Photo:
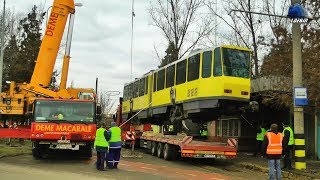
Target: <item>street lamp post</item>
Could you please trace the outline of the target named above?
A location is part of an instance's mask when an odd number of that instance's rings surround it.
[[[1,52],[0,57],[0,94],[2,91],[2,86],[3,70],[3,66],[4,50],[5,46],[4,44],[5,28],[5,11],[6,1],[4,0],[3,3],[3,11],[1,31],[1,45],[0,54]]]
[[[132,72],[133,74],[132,70],[133,66],[132,68],[133,64],[133,36],[134,20],[135,15],[134,10],[134,0],[132,0],[132,7],[131,22],[131,56],[130,54],[131,64],[130,79],[132,82],[132,75],[133,77]]]

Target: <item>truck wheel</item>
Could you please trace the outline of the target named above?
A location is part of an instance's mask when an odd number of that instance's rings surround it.
[[[164,159],[169,161],[171,160],[175,160],[177,155],[177,151],[175,146],[174,145],[166,144],[165,143],[163,151],[163,155]]]
[[[163,156],[163,147],[164,147],[163,143],[158,143],[157,148],[157,157],[162,158]]]
[[[39,159],[43,157],[42,156],[41,148],[38,142],[33,142],[32,146],[33,144],[32,154],[35,159]]]
[[[39,147],[37,148],[33,148],[32,150],[32,154],[35,159],[40,159],[41,157],[40,148]]]
[[[91,158],[92,156],[92,148],[91,144],[87,144],[86,146],[82,147],[80,147],[80,153],[83,157],[87,158]]]
[[[88,150],[85,154],[85,157],[90,158],[92,157],[92,149]]]
[[[157,154],[157,143],[156,142],[152,142],[151,151],[151,155],[156,156]]]

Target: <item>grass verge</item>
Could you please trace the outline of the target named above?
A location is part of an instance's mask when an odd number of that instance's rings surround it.
[[[10,145],[7,144],[7,141],[3,140],[0,141],[0,158],[3,157],[14,156],[26,154],[31,154],[32,150],[31,149],[31,145],[30,141],[24,141],[23,145],[22,145],[17,142],[19,141],[14,139],[14,140],[11,141]]]

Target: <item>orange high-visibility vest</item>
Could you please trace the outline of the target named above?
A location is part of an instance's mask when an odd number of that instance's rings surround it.
[[[272,132],[268,132],[266,135],[268,139],[269,143],[267,147],[267,151],[266,154],[271,155],[281,155],[282,153],[282,145],[283,135],[280,133],[276,134]]]

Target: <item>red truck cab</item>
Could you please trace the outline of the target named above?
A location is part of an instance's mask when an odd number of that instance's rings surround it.
[[[91,100],[57,99],[36,99],[34,103],[34,112],[31,125],[31,138],[33,146],[33,156],[38,158],[47,153],[51,149],[75,150],[80,151],[86,156],[92,157],[92,146],[95,138],[96,126],[96,108],[95,101]]]

